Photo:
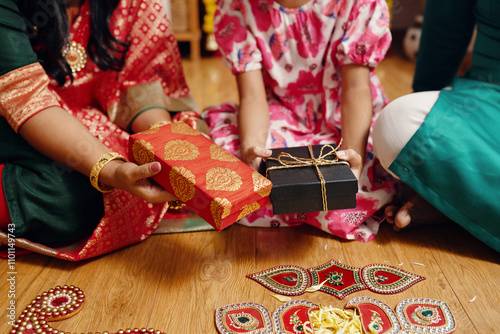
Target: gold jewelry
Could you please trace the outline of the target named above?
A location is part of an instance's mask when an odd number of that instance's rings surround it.
[[[116,152],[108,152],[100,157],[98,161],[94,165],[91,170],[90,175],[90,181],[92,185],[99,191],[103,193],[109,192],[114,188],[109,186],[104,185],[100,185],[99,180],[99,175],[101,171],[109,162],[117,159],[122,161],[127,162],[127,159],[123,156]]]
[[[168,201],[169,207],[169,209],[176,210],[178,210],[185,206],[186,204],[181,202],[178,200]]]
[[[72,70],[72,73],[75,74],[84,68],[87,62],[87,56],[85,48],[80,44],[73,41],[63,49],[62,54],[65,59]]]

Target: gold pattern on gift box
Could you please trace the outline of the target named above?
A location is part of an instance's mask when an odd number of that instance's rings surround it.
[[[271,181],[266,178],[264,178],[261,174],[257,172],[252,172],[252,176],[254,191],[258,193],[260,196],[265,197],[269,195],[271,191],[272,185]]]
[[[141,132],[141,134],[152,134],[157,133],[160,129],[160,127],[152,127],[149,129]]]
[[[242,185],[242,181],[240,175],[236,172],[228,168],[216,167],[208,170],[206,174],[206,180],[207,190],[237,191]]]
[[[220,161],[229,162],[236,162],[240,161],[239,159],[221,147],[216,144],[214,144],[210,146],[210,154],[212,159]]]
[[[201,133],[194,129],[190,126],[187,124],[183,122],[173,122],[171,126],[171,131],[172,133],[188,135],[200,135]]]
[[[134,142],[132,148],[133,154],[137,164],[141,165],[147,163],[156,161],[155,160],[154,147],[148,142],[142,139]]]
[[[239,220],[260,208],[260,205],[256,202],[244,206],[237,219],[238,220]]]
[[[175,195],[180,201],[185,202],[192,199],[195,194],[195,187],[196,181],[195,176],[192,172],[187,169],[183,167],[173,167],[170,171],[169,175],[169,179]]]
[[[180,161],[192,160],[196,159],[200,153],[198,147],[190,142],[185,140],[173,140],[166,143],[164,147],[164,156],[165,160],[173,160],[177,161],[182,160]]]
[[[217,229],[221,228],[220,227],[221,220],[227,217],[230,213],[232,205],[230,201],[229,200],[225,198],[221,198],[217,197],[211,203],[211,212],[213,217],[216,224]]]

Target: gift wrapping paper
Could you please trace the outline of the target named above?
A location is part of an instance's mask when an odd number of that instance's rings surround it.
[[[270,181],[236,157],[213,142],[202,134],[183,122],[175,122],[131,135],[129,142],[129,157],[132,162],[143,164],[156,161],[160,162],[162,168],[161,172],[153,177],[155,181],[175,196],[216,229],[220,231],[266,204],[273,184]]]

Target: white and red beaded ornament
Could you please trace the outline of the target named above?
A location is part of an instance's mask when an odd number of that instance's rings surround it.
[[[71,334],[68,332],[58,331],[50,326],[49,322],[60,321],[72,317],[82,309],[85,298],[83,291],[76,286],[58,286],[39,295],[26,307],[18,318],[9,334]],[[114,334],[162,334],[162,332],[154,329],[137,329],[132,329],[120,330],[116,332],[103,332],[101,333]],[[93,334],[89,331],[88,334]]]
[[[380,264],[372,264],[366,266],[361,269],[361,278],[370,291],[382,294],[391,294],[400,292],[425,279],[426,278],[392,266]]]
[[[346,304],[345,308],[349,308],[356,309],[360,315],[363,329],[366,333],[389,334],[400,334],[401,326],[394,311],[389,306],[378,300],[368,297],[357,297],[352,299]]]
[[[401,334],[416,334],[435,333],[448,334],[453,332],[456,328],[456,323],[451,311],[445,301],[423,298],[410,298],[399,302],[396,308],[396,315],[401,323],[402,329]]]
[[[233,304],[221,307],[216,310],[215,320],[218,331],[222,334],[244,333],[261,334],[273,334],[271,318],[269,311],[263,306],[257,303],[246,302],[246,303]]]
[[[321,291],[330,294],[338,299],[342,299],[355,292],[367,289],[373,292],[381,294],[393,294],[401,292],[407,289],[413,285],[425,279],[425,277],[391,266],[382,264],[371,264],[361,268],[350,266],[334,260],[330,260],[322,265],[306,269],[295,265],[281,265],[248,275],[245,277],[252,279],[268,289],[280,295],[293,296],[297,296],[308,292]]]
[[[316,308],[319,306],[312,302],[305,300],[292,300],[279,307],[273,314],[273,321],[274,329],[276,334],[291,334],[304,333],[309,319],[308,313],[311,308]]]
[[[338,299],[342,299],[346,296],[357,291],[363,290],[367,288],[361,279],[360,269],[332,260],[322,265],[308,269],[311,275],[313,285],[322,285],[318,290],[330,294]]]
[[[292,300],[284,304],[272,313],[272,324],[269,318],[270,312],[263,305],[249,302],[224,306],[217,309],[216,314],[216,324],[219,334],[236,334],[240,333],[255,334],[295,334],[340,333],[403,334],[452,334],[456,328],[456,322],[446,302],[427,298],[411,298],[401,301],[394,310],[379,300],[364,296],[352,298],[342,309],[330,306],[325,307],[306,300]]]
[[[228,305],[221,307],[216,310],[216,325],[217,329],[220,334],[235,334],[239,333],[258,334],[293,334],[304,333],[304,327],[309,320],[308,315],[308,311],[312,308],[319,307],[315,303],[304,300],[293,300],[284,304],[274,311],[271,318],[270,313],[262,304],[248,302]]]
[[[311,279],[307,270],[298,266],[290,265],[284,265],[275,267],[245,276],[259,283],[270,290],[282,295],[295,296],[304,294],[306,289],[311,286]]]

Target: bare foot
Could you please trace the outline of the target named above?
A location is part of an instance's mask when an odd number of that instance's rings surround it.
[[[409,195],[402,206],[390,206],[386,208],[385,212],[387,216],[387,222],[394,225],[394,230],[399,231],[399,230],[426,224],[440,224],[450,222],[452,221],[441,213],[428,202],[421,197],[421,196],[410,190],[411,191],[404,191]]]

